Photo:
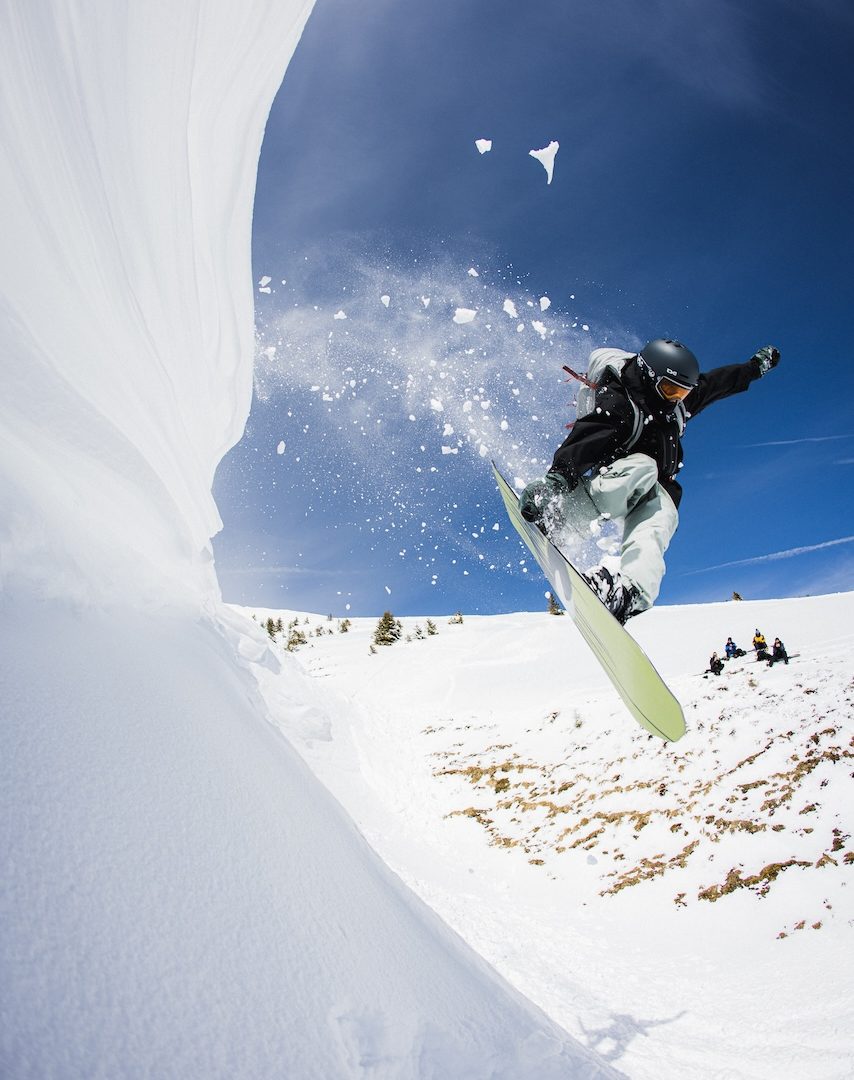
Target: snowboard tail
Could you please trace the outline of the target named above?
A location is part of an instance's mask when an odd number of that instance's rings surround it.
[[[647,731],[668,741],[676,741],[685,734],[685,722],[682,708],[637,642],[607,609],[571,562],[538,528],[525,520],[519,511],[518,496],[492,462],[493,472],[511,522],[529,549],[558,597],[634,718]]]

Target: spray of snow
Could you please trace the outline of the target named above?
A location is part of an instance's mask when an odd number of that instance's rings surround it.
[[[254,445],[285,434],[288,450],[277,486],[291,507],[361,533],[363,542],[381,558],[398,560],[413,575],[431,581],[440,557],[446,572],[461,576],[473,563],[498,575],[519,573],[490,531],[471,543],[471,525],[491,513],[491,500],[471,498],[476,483],[493,490],[485,459],[495,458],[504,472],[529,479],[544,474],[574,412],[574,387],[566,385],[562,364],[585,368],[589,347],[570,312],[540,302],[544,290],[529,294],[506,266],[491,270],[491,257],[478,252],[478,278],[470,276],[471,258],[420,259],[414,264],[345,252],[331,265],[328,253],[309,253],[288,271],[289,290],[259,311],[255,418],[248,438],[229,459],[228,490],[264,492]],[[342,294],[347,296],[348,321],[330,333],[329,317]],[[441,511],[423,528],[424,507],[442,490]],[[529,323],[515,321],[518,311],[530,307],[541,315]],[[618,340],[633,340],[628,332],[603,326],[600,332]],[[394,299],[387,309],[375,303],[379,293]],[[330,280],[341,293],[326,297]]]

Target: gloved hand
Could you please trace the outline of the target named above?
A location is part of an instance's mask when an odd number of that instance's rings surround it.
[[[766,374],[779,363],[780,357],[780,350],[773,346],[767,345],[757,350],[752,359],[758,366],[760,378]]]
[[[519,501],[520,512],[525,520],[534,523],[540,522],[550,506],[559,507],[575,485],[571,485],[564,476],[551,470],[542,480],[536,480],[528,484],[522,491]]]

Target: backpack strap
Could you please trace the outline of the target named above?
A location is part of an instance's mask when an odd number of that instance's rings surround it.
[[[644,418],[640,409],[629,394],[627,392],[626,397],[630,404],[633,412],[633,427],[630,435],[624,444],[623,450],[627,452],[639,441],[644,427]]]

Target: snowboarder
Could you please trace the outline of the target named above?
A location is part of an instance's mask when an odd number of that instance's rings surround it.
[[[709,671],[719,677],[723,670],[724,664],[717,652],[713,652],[709,662]]]
[[[771,656],[768,659],[768,666],[771,667],[776,662],[784,662],[787,666],[789,661],[787,652],[782,642],[779,637],[774,639]]]
[[[698,360],[686,346],[672,339],[655,339],[636,354],[613,349],[593,351],[588,369],[606,367],[595,388],[595,407],[575,423],[570,434],[556,452],[546,478],[529,483],[520,496],[520,511],[525,518],[549,532],[569,517],[590,523],[601,515],[624,520],[619,573],[613,573],[603,565],[591,569],[583,576],[620,623],[654,605],[665,570],[664,554],[676,530],[682,489],[676,478],[682,466],[681,438],[687,421],[715,402],[742,391],[779,364],[779,349],[764,345],[745,363],[720,367],[701,375]]]

